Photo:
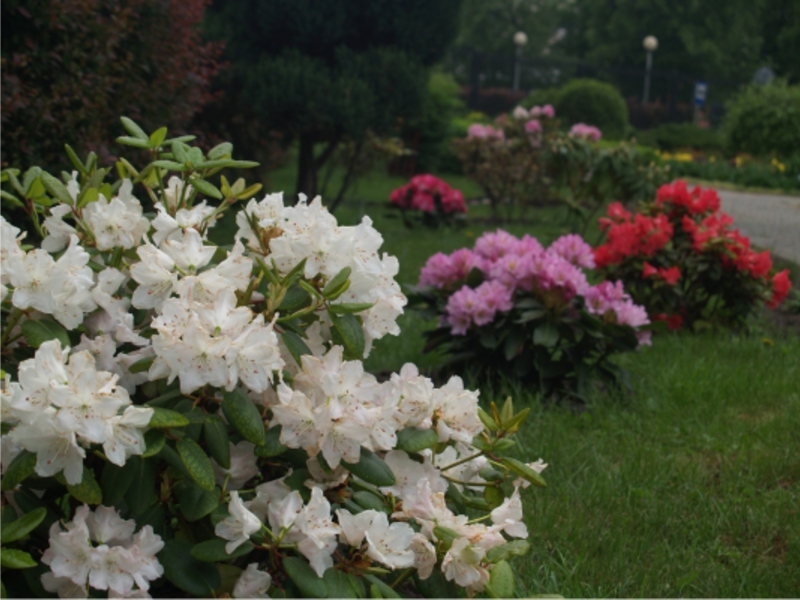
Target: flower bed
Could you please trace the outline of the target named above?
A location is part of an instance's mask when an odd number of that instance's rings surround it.
[[[429,313],[440,319],[440,326],[431,334],[429,348],[444,347],[450,359],[448,370],[488,376],[500,373],[535,384],[543,395],[571,395],[585,400],[595,378],[617,383],[621,373],[609,359],[613,354],[634,349],[641,343],[649,343],[649,332],[642,328],[649,323],[645,310],[632,302],[620,283],[604,282],[596,286],[589,285],[584,270],[594,268],[594,256],[591,248],[577,235],[562,236],[546,249],[534,238],[527,236],[519,239],[504,231],[485,234],[476,241],[474,249],[460,249],[449,255],[439,253],[431,257],[421,271],[417,300],[425,303]]]
[[[24,245],[26,234],[2,217],[2,488],[9,502],[2,511],[3,569],[33,568],[34,577],[6,578],[9,595],[81,595],[107,591],[109,596],[358,597],[426,596],[445,597],[484,592],[497,597],[514,596],[514,578],[509,559],[528,550],[520,491],[532,483],[542,485],[543,462],[526,463],[505,455],[524,417],[509,403],[488,413],[478,408],[478,395],[455,376],[438,388],[409,363],[383,383],[364,371],[362,361],[377,338],[400,333],[396,321],[407,301],[396,282],[397,259],[379,252],[383,240],[367,218],[352,228],[339,225],[318,199],[286,206],[280,193],[252,200],[261,187],[214,177],[223,167],[248,168],[256,164],[232,159],[232,145],[224,143],[205,154],[185,137],[167,140],[165,128],[148,135],[130,120],[122,119],[129,134],[118,141],[148,151],[152,161],[141,169],[120,158],[113,181],[92,154],[83,162],[69,149],[75,172],[60,179],[38,168],[3,170],[4,198],[27,212],[33,237],[42,237],[41,247]],[[226,210],[249,199],[236,215],[237,232],[227,247],[211,244],[207,234]],[[153,203],[156,216],[144,212],[143,196]]]
[[[402,211],[404,221],[407,226],[411,225],[410,215],[414,214],[419,216],[422,223],[432,227],[452,223],[456,215],[466,213],[467,209],[462,192],[449,186],[446,182],[429,174],[414,176],[409,183],[394,190],[390,196],[390,203]]]

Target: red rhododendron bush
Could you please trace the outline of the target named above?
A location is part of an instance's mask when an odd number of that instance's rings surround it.
[[[446,223],[452,223],[456,216],[468,212],[462,192],[452,187],[444,181],[430,174],[421,174],[412,178],[409,183],[394,190],[390,195],[390,203],[402,211],[404,223],[408,226],[412,226],[411,215],[417,215],[423,224],[433,227]]]
[[[123,119],[128,135],[117,139],[151,159],[139,168],[121,157],[113,169],[100,168],[93,154],[83,161],[67,146],[74,171],[57,177],[39,168],[2,170],[4,204],[16,206],[15,225],[0,217],[0,300],[2,304],[2,597],[87,597],[398,597],[514,596],[514,575],[509,560],[529,550],[522,499],[529,484],[542,485],[543,462],[524,462],[507,454],[528,411],[515,413],[511,399],[485,413],[458,376],[438,387],[411,363],[379,382],[362,364],[377,339],[400,333],[397,321],[407,302],[396,280],[398,259],[380,251],[383,239],[367,216],[355,226],[340,226],[318,198],[285,204],[282,192],[254,199],[261,186],[228,181],[219,170],[257,166],[232,158],[232,144],[222,143],[206,153],[187,144],[191,137],[168,139],[166,127],[147,135],[135,122]],[[220,245],[209,236],[220,218],[236,205],[230,229]],[[8,569],[25,569],[26,577],[8,577]]]
[[[639,303],[646,307],[651,319],[666,321],[670,329],[688,328],[695,330],[710,326],[738,327],[763,304],[773,309],[786,298],[791,287],[788,270],[775,272],[769,251],[757,251],[752,248],[749,239],[733,227],[733,218],[720,211],[720,199],[714,189],[690,188],[682,180],[659,188],[655,201],[645,205],[641,212],[632,215],[618,202],[610,206],[606,217],[600,219],[601,226],[607,233],[607,242],[595,249],[595,264],[607,278],[623,280],[627,292]]]

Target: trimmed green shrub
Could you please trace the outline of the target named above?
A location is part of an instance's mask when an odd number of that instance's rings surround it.
[[[669,123],[660,125],[650,130],[636,132],[635,136],[638,143],[642,145],[668,151],[688,148],[710,152],[723,151],[723,137],[718,131],[709,129],[702,129],[691,123]]]
[[[453,137],[451,129],[451,122],[457,111],[463,107],[463,102],[460,97],[460,87],[451,75],[442,73],[433,73],[429,80],[423,106],[423,116],[418,130],[419,140],[417,148],[416,171],[421,172],[431,172],[439,169],[441,163],[449,151],[449,147]]]
[[[622,138],[628,126],[628,112],[626,104],[621,94],[614,86],[600,81],[588,79],[574,79],[561,88],[556,96],[554,104],[556,115],[563,125],[568,127],[576,123],[581,122],[599,127],[605,138],[616,139]]]
[[[744,89],[727,104],[727,113],[723,122],[727,149],[731,152],[744,152],[758,156],[775,155],[787,156],[797,151],[800,146],[800,85],[789,86],[785,81],[776,81],[764,86],[754,84]]]

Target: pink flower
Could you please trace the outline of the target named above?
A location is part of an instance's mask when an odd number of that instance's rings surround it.
[[[554,118],[555,116],[555,111],[552,105],[548,104],[541,108],[541,114],[546,117],[549,118]]]
[[[505,231],[498,229],[495,233],[488,232],[483,234],[476,242],[475,247],[475,251],[479,256],[493,261],[509,253],[515,252],[519,246],[520,242],[516,237]]]
[[[528,121],[525,125],[525,131],[529,134],[536,134],[541,133],[542,129],[541,123],[537,119],[533,119]]]
[[[574,265],[590,269],[595,268],[594,251],[578,234],[571,234],[560,237],[552,243],[548,250],[557,254],[567,260]]]
[[[569,135],[575,137],[587,139],[591,141],[598,141],[602,136],[601,131],[596,127],[582,123],[575,123],[570,130]]]

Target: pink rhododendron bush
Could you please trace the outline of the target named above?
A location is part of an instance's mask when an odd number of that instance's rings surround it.
[[[606,281],[594,286],[589,284],[585,271],[595,267],[593,249],[577,235],[562,236],[545,249],[536,239],[526,235],[520,239],[502,230],[480,236],[473,249],[464,248],[447,255],[438,253],[430,258],[422,269],[416,299],[428,313],[439,319],[439,327],[430,334],[429,349],[444,347],[450,359],[447,369],[480,377],[493,377],[499,373],[535,385],[544,396],[570,396],[584,400],[596,379],[616,384],[624,374],[608,359],[616,353],[634,350],[642,343],[649,344],[648,318],[645,309],[632,301],[620,282]]]
[[[424,225],[435,228],[443,224],[452,224],[458,216],[465,214],[467,210],[463,193],[452,187],[444,181],[429,174],[422,174],[413,177],[408,184],[394,190],[390,195],[390,202],[392,206],[400,209],[406,226],[413,226],[415,219]]]
[[[531,484],[542,485],[543,462],[527,463],[505,455],[526,413],[515,413],[511,401],[489,413],[478,408],[478,395],[455,376],[438,388],[411,363],[381,382],[365,371],[362,362],[376,339],[400,333],[396,321],[407,302],[395,280],[397,259],[379,251],[383,240],[366,216],[357,226],[342,227],[317,199],[290,204],[278,193],[254,199],[261,186],[229,181],[218,171],[256,165],[231,158],[232,145],[224,143],[205,153],[189,144],[191,137],[168,139],[164,127],[149,136],[129,119],[122,119],[128,134],[117,141],[148,152],[152,162],[140,169],[121,157],[113,169],[100,168],[94,155],[82,161],[67,147],[75,171],[54,176],[37,167],[2,171],[4,205],[16,207],[15,220],[28,234],[2,217],[2,548],[4,593],[14,596],[111,597],[277,597],[514,596],[511,558],[528,550],[521,492]],[[232,210],[230,239],[218,246],[208,237],[220,218]]]

